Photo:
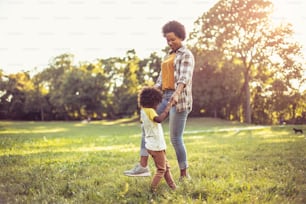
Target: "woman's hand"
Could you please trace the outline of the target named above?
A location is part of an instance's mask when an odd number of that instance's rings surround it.
[[[180,94],[175,91],[172,95],[169,101],[171,103],[174,105],[176,105],[178,101],[179,95]]]

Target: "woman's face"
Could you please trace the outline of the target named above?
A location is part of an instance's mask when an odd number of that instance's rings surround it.
[[[169,32],[171,33],[166,33],[165,37],[167,41],[167,43],[172,50],[175,51],[179,49],[182,45],[182,40],[173,33],[175,32]]]

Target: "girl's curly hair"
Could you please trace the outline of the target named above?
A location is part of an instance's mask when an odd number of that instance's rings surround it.
[[[172,32],[178,37],[182,40],[185,40],[186,36],[186,33],[184,25],[176,21],[170,21],[164,25],[162,29],[163,34],[164,36],[168,33]]]
[[[159,89],[152,87],[144,87],[141,91],[138,96],[138,105],[141,107],[149,108],[153,108],[159,104],[160,102],[161,104],[162,98],[163,98],[162,93]]]

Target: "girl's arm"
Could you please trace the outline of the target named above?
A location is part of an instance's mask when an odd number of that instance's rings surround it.
[[[169,102],[166,107],[164,111],[159,115],[155,117],[154,116],[154,121],[158,123],[160,123],[166,119],[170,110],[172,106],[172,104],[173,103]]]

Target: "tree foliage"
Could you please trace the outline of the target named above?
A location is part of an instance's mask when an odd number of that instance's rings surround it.
[[[151,54],[150,58],[141,60],[136,54],[135,50],[128,50],[124,58],[114,57],[103,59],[98,59],[93,62],[83,62],[76,65],[72,54],[63,54],[54,58],[46,68],[36,74],[31,78],[28,73],[23,72],[6,76],[1,72],[0,90],[1,92],[1,118],[10,119],[53,120],[63,120],[98,119],[106,118],[113,119],[123,117],[130,117],[138,113],[137,100],[137,95],[141,86],[153,84],[157,77],[161,60],[155,53]]]
[[[195,22],[195,28],[190,37],[190,42],[197,57],[198,66],[208,70],[208,65],[218,68],[220,67],[213,65],[217,63],[229,65],[233,67],[238,67],[236,75],[242,75],[243,82],[237,90],[241,90],[241,92],[236,94],[240,95],[243,100],[243,109],[244,114],[242,120],[250,124],[254,120],[261,120],[259,118],[252,116],[252,109],[254,110],[256,104],[252,103],[256,93],[273,95],[275,82],[276,79],[286,87],[288,87],[286,95],[289,97],[298,93],[298,90],[293,88],[292,84],[292,80],[297,79],[301,79],[303,75],[303,64],[301,60],[301,49],[300,45],[292,40],[293,31],[290,24],[275,25],[272,21],[271,14],[273,10],[273,4],[267,0],[221,0]],[[227,67],[222,65],[222,73],[227,73]],[[259,87],[263,91],[255,92]],[[220,103],[216,97],[215,104]],[[274,106],[271,111],[277,111]]]
[[[189,37],[187,45],[194,53],[196,64],[193,82],[193,95],[194,99],[193,110],[189,116],[199,116],[216,117],[259,124],[272,124],[285,121],[292,123],[306,123],[306,91],[300,88],[306,83],[305,75],[305,59],[301,52],[301,47],[292,37],[293,32],[291,24],[276,24],[272,21],[271,14],[274,5],[268,0],[221,0],[195,21],[194,28]],[[134,50],[128,50],[125,56],[121,57],[100,58],[90,62],[75,62],[72,54],[66,53],[56,56],[42,71],[34,73],[24,72],[7,75],[0,69],[0,119],[29,120],[58,120],[111,119],[133,116],[138,113],[137,100],[138,91],[142,86],[154,84],[158,76],[162,59],[155,52],[145,59],[140,59]],[[167,52],[170,48],[166,48],[162,51]]]

